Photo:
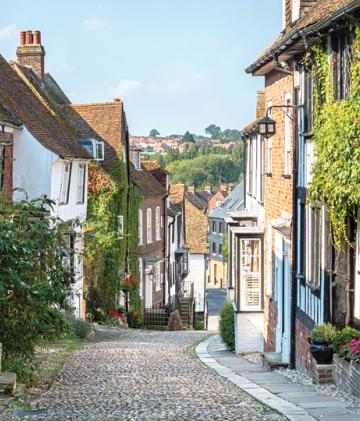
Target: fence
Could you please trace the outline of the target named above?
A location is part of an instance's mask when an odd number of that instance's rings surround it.
[[[145,326],[161,326],[166,327],[168,326],[169,318],[170,314],[167,308],[145,308],[144,311],[144,322]]]

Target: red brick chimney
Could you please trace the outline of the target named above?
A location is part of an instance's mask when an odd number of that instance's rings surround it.
[[[41,43],[41,31],[21,31],[20,34],[20,44],[16,51],[17,56],[17,60],[20,65],[27,66],[31,67],[36,75],[43,80],[44,74],[44,63],[45,51]]]

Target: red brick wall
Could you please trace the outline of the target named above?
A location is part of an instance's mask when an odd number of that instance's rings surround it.
[[[147,257],[154,257],[165,258],[165,232],[166,222],[164,200],[161,196],[152,196],[144,199],[141,204],[140,208],[142,209],[143,221],[143,245],[139,245],[138,249],[139,253],[139,257],[144,259],[144,264]],[[146,235],[147,209],[152,208],[152,242],[148,245]],[[155,215],[156,207],[160,207],[160,212],[163,221],[163,225],[160,230],[160,240],[156,241]],[[162,304],[164,289],[164,285],[161,285],[161,290],[156,291],[154,279],[153,292],[153,304],[154,306]],[[165,281],[165,265],[163,262],[160,266],[160,272],[163,276],[163,280]]]
[[[296,369],[307,372],[306,373],[312,376],[314,367],[313,364],[313,360],[309,350],[309,345],[308,338],[310,334],[309,330],[298,320],[296,320],[295,331],[295,363]]]
[[[285,109],[272,109],[272,117],[276,122],[276,133],[272,138],[272,164],[271,175],[265,176],[265,198],[264,202],[265,216],[265,231],[264,252],[265,262],[268,260],[268,250],[267,233],[269,223],[285,214],[290,218],[292,214],[293,198],[293,183],[292,176],[288,177],[284,177],[285,167]],[[285,95],[293,92],[293,83],[292,76],[275,71],[268,74],[265,81],[265,88],[266,108],[270,100],[273,106],[285,104]],[[275,336],[277,321],[277,307],[272,298],[265,295],[264,304],[264,334],[265,350],[269,352],[275,351]],[[274,280],[274,272],[275,240],[274,229],[272,229],[272,273],[270,278],[268,265],[265,263],[264,267],[265,277],[265,283],[267,286],[271,277],[273,296],[275,287]],[[269,173],[268,162],[268,144],[269,140],[265,140],[265,171]],[[290,150],[292,155],[292,135],[290,142]],[[292,174],[292,161],[290,164],[290,174]],[[289,258],[291,263],[292,258],[290,253]]]
[[[264,352],[275,352],[276,348],[276,336],[277,314],[277,305],[266,296],[264,304]]]

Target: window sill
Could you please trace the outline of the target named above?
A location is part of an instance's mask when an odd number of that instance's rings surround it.
[[[282,174],[282,177],[285,179],[291,179],[291,175],[289,174]]]

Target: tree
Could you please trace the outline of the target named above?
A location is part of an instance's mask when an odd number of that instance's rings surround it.
[[[157,138],[155,137],[160,136],[160,134],[158,130],[154,129],[152,129],[149,134],[149,137],[152,137]]]
[[[182,140],[183,144],[185,142],[190,142],[195,143],[195,139],[193,133],[192,135],[189,131],[185,131],[187,132],[183,135]]]
[[[221,139],[227,141],[237,141],[241,140],[242,136],[242,132],[236,129],[227,129],[222,132],[222,134]]]
[[[31,201],[23,200],[17,203],[12,203],[4,197],[0,197],[0,310],[0,341],[3,345],[5,357],[21,355],[27,357],[32,357],[35,343],[40,340],[53,338],[60,333],[67,331],[68,325],[59,310],[67,308],[67,299],[70,294],[71,288],[70,284],[71,280],[70,268],[63,264],[65,259],[69,259],[69,251],[64,240],[64,235],[74,231],[75,226],[70,222],[65,222],[49,216],[47,210],[54,204],[44,197]]]
[[[220,127],[215,125],[216,124],[211,124],[205,129],[205,133],[210,134],[212,138],[212,139],[216,139],[220,138],[221,133],[221,129]]]

